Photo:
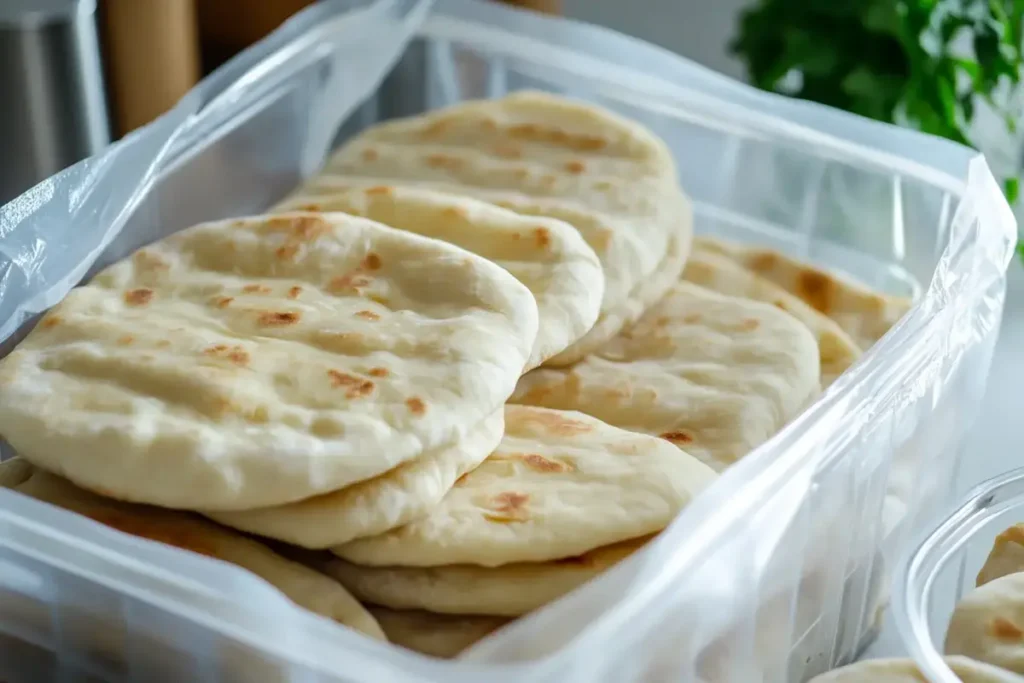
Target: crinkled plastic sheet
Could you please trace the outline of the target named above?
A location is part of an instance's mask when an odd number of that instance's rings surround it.
[[[187,655],[180,665],[199,678],[222,673],[243,661],[283,680],[578,681],[582,683],[677,680],[734,683],[795,680],[855,655],[873,623],[890,565],[919,520],[928,515],[951,483],[962,439],[985,385],[1016,231],[1011,213],[983,159],[955,144],[821,107],[756,91],[645,43],[596,28],[468,0],[349,2],[317,4],[208,78],[172,111],[114,146],[37,186],[0,210],[0,335],[8,351],[35,317],[86,275],[144,244],[201,220],[260,211],[316,169],[335,140],[379,118],[526,87],[539,87],[588,98],[639,119],[667,140],[678,158],[682,182],[695,201],[698,230],[765,242],[849,271],[880,288],[918,296],[913,310],[807,412],[723,476],[646,549],[579,591],[475,646],[458,665],[431,661],[371,643],[268,599],[239,571],[129,539],[116,540],[61,512],[0,491],[0,591],[10,586],[2,561],[38,572],[65,562],[33,596],[50,610],[85,598],[68,586],[91,585],[106,598],[87,604],[94,618],[122,619],[121,655],[141,667],[132,638],[149,638]],[[227,597],[213,605],[195,586],[219,586]],[[54,640],[66,648],[77,642],[56,621]]]

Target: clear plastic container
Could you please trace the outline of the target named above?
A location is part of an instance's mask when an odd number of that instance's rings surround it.
[[[0,211],[0,351],[7,354],[35,317],[86,275],[150,241],[198,221],[260,211],[316,169],[332,146],[373,121],[528,86],[588,99],[641,121],[665,139],[676,155],[683,186],[694,200],[697,231],[768,244],[853,276],[879,289],[916,297],[914,308],[804,414],[720,478],[648,548],[574,593],[478,644],[455,663],[432,660],[367,640],[294,607],[267,585],[240,570],[118,533],[10,492],[0,491],[0,669],[10,681],[70,680],[555,682],[695,681],[733,683],[798,681],[855,657],[876,630],[894,560],[916,528],[949,493],[963,438],[985,387],[1017,227],[984,161],[959,145],[816,106],[757,92],[657,48],[608,31],[468,0],[331,1],[313,6],[207,79],[167,115],[101,154],[39,185]]]
[[[910,653],[933,683],[959,683],[960,679],[942,662],[943,645],[951,616],[958,601],[975,587],[978,574],[993,546],[996,536],[1010,527],[1024,522],[1024,467],[992,479],[977,486],[957,506],[954,512],[928,531],[900,566],[894,583],[893,614],[899,632]]]

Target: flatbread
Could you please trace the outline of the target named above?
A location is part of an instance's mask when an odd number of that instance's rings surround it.
[[[119,531],[233,564],[249,571],[266,581],[299,606],[380,640],[386,639],[375,619],[338,583],[309,568],[280,556],[258,542],[189,513],[121,502],[106,499],[79,488],[59,477],[35,468],[29,478],[14,488],[17,492],[79,514]],[[15,460],[0,464],[0,471],[22,466]]]
[[[329,194],[294,197],[274,210],[338,211],[368,218],[399,229],[448,242],[480,255],[502,266],[530,289],[536,299],[539,313],[539,332],[527,368],[532,368],[561,352],[585,335],[596,323],[604,289],[604,275],[596,255],[572,226],[552,218],[526,216],[477,200],[414,187],[362,184],[355,182]]]
[[[588,415],[524,406],[506,406],[505,434],[497,449],[478,468],[463,476],[429,516],[381,535],[359,539],[332,549],[334,553],[352,562],[369,566],[429,566],[468,564],[490,567],[519,562],[541,562],[580,555],[593,549],[660,531],[699,493],[717,478],[711,469],[662,440],[612,427]]]
[[[545,364],[561,366],[575,362],[628,325],[668,289],[680,273],[692,240],[692,206],[680,189],[672,155],[661,140],[636,123],[593,106],[543,93],[521,92],[497,100],[469,102],[427,114],[376,125],[349,142],[328,161],[321,175],[299,191],[303,194],[330,192],[332,184],[358,181],[422,186],[481,199],[526,215],[552,217],[573,225],[597,254],[605,274],[605,286],[600,315],[591,332]]]
[[[717,294],[687,282],[680,282],[634,326],[579,363],[568,369],[541,368],[528,373],[520,381],[511,402],[584,412],[621,428],[658,436],[671,442],[720,472],[765,441],[807,406],[819,391],[819,351],[811,331],[789,314],[767,304]]]
[[[391,643],[431,656],[442,658],[454,658],[461,652],[508,623],[509,619],[500,617],[469,615],[444,615],[418,610],[395,610],[374,606],[368,606],[369,611],[377,620]]]
[[[104,271],[89,285],[73,290],[0,365],[0,432],[23,457],[88,489],[120,499],[186,509],[235,510],[291,503],[362,481],[457,440],[504,403],[526,363],[536,336],[538,309],[529,290],[499,266],[454,246],[343,214],[296,213],[207,223],[176,233]]]
[[[854,281],[801,262],[777,251],[763,247],[739,244],[716,238],[701,236],[694,243],[702,249],[724,255],[757,274],[777,284],[798,297],[813,308],[837,322],[863,350],[869,349],[908,311],[912,303],[910,299],[880,294]]]
[[[504,433],[504,410],[499,410],[471,431],[469,435],[455,444],[423,455],[377,477],[314,498],[274,507],[207,514],[211,519],[234,528],[308,548],[321,549],[363,537],[377,535],[427,516],[433,511],[458,478],[477,467],[498,445]]]
[[[548,562],[524,562],[491,567],[463,564],[429,567],[405,567],[401,566],[367,567],[336,558],[324,561],[318,568],[337,580],[361,600],[394,609],[409,610],[417,609],[442,614],[460,614],[517,617],[548,604],[586,583],[641,548],[649,538],[642,538],[595,549],[581,555]]]
[[[863,661],[822,674],[812,679],[810,683],[929,683],[912,659],[877,659]],[[993,667],[962,657],[946,657],[945,662],[964,683],[1014,683],[1018,681],[1017,677]]]
[[[696,244],[683,272],[683,279],[722,294],[755,300],[774,305],[790,314],[809,328],[817,339],[820,358],[820,369],[822,386],[827,387],[860,357],[861,351],[851,337],[834,321],[810,306],[778,285],[753,273],[734,261]]]
[[[1024,573],[1013,573],[992,580],[968,593],[957,605],[950,620],[945,642],[945,654],[966,656],[1024,675]]]
[[[1018,524],[1010,527],[998,535],[984,565],[978,574],[976,583],[979,587],[1003,576],[1019,572],[1024,572],[1024,524]]]

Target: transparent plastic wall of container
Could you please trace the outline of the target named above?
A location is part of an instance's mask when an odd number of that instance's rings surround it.
[[[918,662],[922,670],[936,683],[958,683],[960,679],[942,662],[943,646],[951,616],[959,600],[975,588],[980,571],[999,534],[1024,522],[1024,469],[1017,469],[978,485],[957,505],[953,513],[928,530],[900,566],[894,582],[893,608],[895,621],[908,651]]]
[[[8,353],[34,319],[84,276],[154,239],[202,220],[260,211],[316,169],[330,148],[374,121],[522,88],[538,88],[589,100],[639,120],[665,139],[676,155],[682,184],[694,201],[698,231],[766,244],[843,272],[884,291],[916,297],[912,311],[801,417],[730,470],[649,547],[575,593],[478,644],[456,663],[432,660],[364,639],[293,607],[262,582],[236,569],[123,535],[12,493],[0,491],[0,637],[18,653],[18,681],[83,676],[107,680],[442,681],[663,682],[745,683],[795,681],[854,658],[875,630],[895,557],[949,489],[964,434],[983,391],[1000,315],[1016,225],[984,161],[959,145],[812,105],[757,92],[652,46],[605,30],[471,0],[350,2],[321,2],[211,76],[166,116],[105,152],[35,187],[0,211],[0,353]]]

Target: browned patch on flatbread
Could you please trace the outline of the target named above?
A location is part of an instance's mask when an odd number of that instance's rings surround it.
[[[523,154],[522,148],[520,146],[509,143],[500,143],[494,146],[493,150],[496,155],[503,158],[512,159],[517,159],[522,158]]]
[[[550,246],[551,242],[551,238],[550,231],[545,227],[538,227],[533,230],[533,233],[536,245],[540,248],[546,248]]]
[[[271,288],[267,286],[259,284],[252,284],[244,286],[242,291],[245,293],[266,294],[271,292]]]
[[[370,196],[379,195],[385,196],[386,195],[390,195],[394,190],[389,186],[373,186],[365,189],[365,194]]]
[[[263,326],[285,326],[297,323],[300,318],[300,313],[296,312],[264,311],[259,314],[258,323]]]
[[[158,256],[146,250],[140,250],[133,255],[133,259],[138,267],[142,269],[157,270],[166,270],[170,268],[169,264]]]
[[[586,169],[586,167],[584,163],[580,161],[570,161],[565,164],[565,170],[570,173],[576,175],[582,174]]]
[[[368,373],[370,376],[379,378],[386,377],[390,374],[386,368],[380,367],[374,367],[369,370]]]
[[[456,486],[461,486],[465,485],[467,479],[471,473],[467,472],[458,477],[455,481],[453,485]]]
[[[379,154],[375,149],[371,148],[367,148],[362,151],[361,156],[363,160],[367,162],[371,162],[375,161],[379,158]]]
[[[382,267],[382,260],[379,254],[373,252],[369,252],[362,261],[361,267],[371,271],[378,270]]]
[[[442,213],[446,218],[454,220],[460,220],[464,219],[469,215],[466,209],[462,207],[446,207]]]
[[[749,267],[756,272],[764,272],[769,271],[775,268],[779,260],[777,255],[771,252],[761,252],[750,257],[748,263]]]
[[[438,169],[453,170],[457,170],[464,165],[463,160],[458,158],[443,154],[429,154],[424,161],[428,167]]]
[[[536,124],[520,124],[508,128],[508,132],[512,137],[548,143],[578,151],[597,151],[605,148],[609,142],[605,139],[597,136],[583,135],[574,135],[556,128],[546,127]]]
[[[302,287],[298,286],[293,286],[289,288],[288,295],[287,293],[288,298],[294,299],[298,298],[302,291]]]
[[[249,353],[242,347],[237,345],[233,346],[229,346],[224,344],[216,344],[203,350],[204,355],[225,359],[236,365],[243,367],[248,365],[250,358]]]
[[[222,309],[227,307],[234,301],[234,297],[221,296],[211,298],[211,304],[217,307]]]
[[[425,414],[427,408],[425,402],[420,398],[415,396],[406,399],[405,404],[407,407],[414,415],[421,416]]]
[[[421,130],[421,135],[424,137],[436,137],[442,135],[448,128],[450,124],[449,119],[440,119],[433,122]]]
[[[345,293],[354,291],[358,293],[359,288],[368,286],[372,279],[368,276],[357,273],[349,273],[334,278],[327,284],[327,290],[333,293]]]
[[[60,324],[64,321],[60,316],[56,315],[50,315],[43,319],[40,325],[43,329],[50,329]]]
[[[752,318],[748,318],[740,322],[738,327],[742,331],[747,331],[747,332],[755,330],[760,326],[760,321]]]
[[[361,310],[355,314],[355,316],[364,319],[371,321],[375,321],[380,319],[380,316],[378,314],[368,310]]]
[[[131,335],[124,335],[119,337],[117,341],[117,345],[131,345],[134,341],[134,337]]]
[[[381,295],[369,295],[367,298],[370,300],[383,306],[389,306],[389,300],[385,297]]]
[[[133,306],[142,306],[146,305],[152,300],[154,293],[151,289],[145,288],[139,288],[135,289],[129,290],[124,294],[124,299],[127,304]]]
[[[508,491],[500,493],[492,497],[486,503],[486,507],[493,512],[484,513],[485,518],[491,521],[500,522],[525,521],[529,517],[527,507],[529,499],[529,494]]]
[[[686,432],[676,430],[678,431],[671,431],[660,434],[660,438],[667,440],[677,445],[683,443],[690,443],[694,440],[692,436]]]
[[[683,324],[695,324],[699,323],[702,319],[701,313],[691,313],[686,315],[682,319]]]
[[[1009,527],[998,535],[995,540],[995,545],[1000,546],[1011,543],[1013,543],[1024,546],[1024,525],[1019,524]]]
[[[276,256],[281,260],[285,260],[289,261],[294,259],[298,253],[300,247],[298,244],[290,243],[277,248],[275,251]]]
[[[497,121],[489,117],[487,117],[480,120],[480,127],[485,130],[491,131],[495,131],[498,129],[498,125]]]
[[[565,463],[549,459],[539,454],[530,453],[528,454],[519,454],[519,458],[529,467],[534,470],[541,472],[557,473],[574,471],[575,469],[572,465]]]
[[[592,426],[584,422],[564,417],[556,412],[538,409],[534,410],[525,409],[521,414],[521,419],[544,427],[549,433],[564,436],[570,436],[587,433],[593,430]]]
[[[110,511],[96,511],[86,515],[95,521],[121,532],[162,543],[210,557],[218,557],[213,545],[193,532],[185,525],[177,525],[169,520],[156,521],[146,518],[144,514],[133,514]]]
[[[322,205],[315,203],[307,203],[309,204],[304,204],[298,207],[298,209],[307,211],[318,212],[322,211]]]
[[[997,616],[991,622],[989,628],[991,635],[1000,640],[1005,641],[1020,641],[1024,636],[1024,632],[1015,624],[1005,617]]]
[[[331,231],[331,224],[321,217],[314,214],[294,217],[276,217],[268,220],[268,227],[272,230],[289,232],[289,238],[301,241],[308,241],[313,240]]]
[[[834,286],[830,278],[822,273],[814,270],[806,269],[800,272],[797,279],[797,291],[800,296],[818,311],[826,314],[831,311],[833,298]]]
[[[346,397],[351,399],[369,395],[374,390],[374,384],[372,381],[331,369],[327,373],[333,387],[346,389]]]

